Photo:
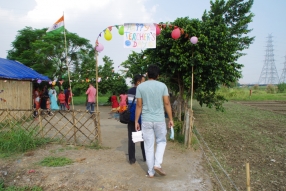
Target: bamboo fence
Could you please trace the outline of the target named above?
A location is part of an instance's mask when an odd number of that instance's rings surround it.
[[[6,133],[16,128],[21,128],[29,132],[34,132],[37,137],[48,138],[54,140],[71,144],[80,145],[88,145],[96,142],[100,142],[99,119],[99,113],[97,112],[91,114],[84,111],[78,110],[62,111],[55,111],[50,115],[44,110],[38,110],[38,117],[33,117],[34,110],[14,109],[0,109],[0,133]]]

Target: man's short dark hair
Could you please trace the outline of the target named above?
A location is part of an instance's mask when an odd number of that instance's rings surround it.
[[[160,70],[158,66],[156,65],[149,65],[148,70],[147,68],[147,72],[148,78],[155,79],[157,79],[159,75]]]
[[[141,82],[141,81],[143,77],[143,75],[138,74],[134,76],[133,81],[135,85],[137,82]]]

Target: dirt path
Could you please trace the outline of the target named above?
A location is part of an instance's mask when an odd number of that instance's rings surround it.
[[[24,154],[16,158],[10,159],[0,159],[0,171],[6,171],[7,175],[0,174],[0,178],[4,178],[6,184],[13,185],[27,185],[31,186],[36,185],[43,187],[46,190],[141,190],[171,190],[208,191],[212,190],[212,186],[210,178],[207,172],[203,168],[201,164],[203,163],[201,150],[194,151],[181,149],[179,145],[171,142],[168,142],[164,158],[163,167],[168,175],[164,177],[157,175],[153,178],[146,178],[147,167],[145,163],[142,159],[140,147],[139,143],[136,144],[136,156],[137,162],[131,166],[128,162],[127,147],[127,127],[113,119],[109,119],[109,107],[100,107],[101,115],[101,126],[103,145],[109,149],[98,150],[90,149],[84,147],[68,146],[56,144],[51,144],[32,152]],[[43,167],[36,164],[47,156],[64,156],[73,159],[75,162],[71,165],[60,167]],[[32,169],[36,171],[32,173],[28,171]]]

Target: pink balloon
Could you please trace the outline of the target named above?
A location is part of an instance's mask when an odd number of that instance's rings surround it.
[[[194,37],[191,37],[190,41],[192,44],[196,44],[198,42],[198,38],[196,36],[192,36]]]
[[[181,36],[181,32],[179,28],[177,28],[173,30],[171,34],[171,35],[173,39],[177,39]]]
[[[161,32],[161,31],[160,27],[156,24],[156,36],[158,36]]]
[[[100,43],[98,43],[97,47],[96,45],[96,50],[97,52],[101,52],[104,48],[104,46]]]

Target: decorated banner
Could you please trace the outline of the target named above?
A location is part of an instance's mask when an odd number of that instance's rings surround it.
[[[156,48],[156,24],[152,23],[125,23],[124,26],[124,48]]]

